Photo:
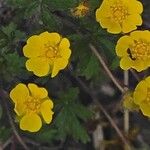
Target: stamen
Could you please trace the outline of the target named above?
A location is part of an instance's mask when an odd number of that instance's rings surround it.
[[[121,23],[125,20],[128,15],[128,11],[126,7],[120,2],[122,1],[117,1],[117,2],[113,4],[110,8],[112,13],[112,19],[119,23]]]
[[[139,41],[135,41],[133,45],[130,47],[130,51],[131,55],[129,53],[129,55],[131,59],[133,58],[139,60],[146,60],[150,58],[150,43],[147,42],[143,40],[137,40]]]

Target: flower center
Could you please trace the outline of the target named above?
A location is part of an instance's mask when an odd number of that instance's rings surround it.
[[[48,58],[52,59],[53,58],[60,57],[59,54],[58,46],[56,45],[57,46],[53,46],[49,43],[48,43],[44,45],[44,47],[46,50],[45,56]]]
[[[135,41],[133,45],[131,46],[130,51],[131,55],[130,56],[132,60],[146,60],[150,58],[150,43],[146,42],[148,41],[141,40],[137,40],[139,41]]]
[[[121,23],[126,19],[128,15],[128,11],[126,7],[123,5],[122,4],[120,0],[117,1],[117,2],[113,4],[110,8],[112,13],[112,19],[116,21],[117,23]]]
[[[26,108],[28,111],[37,112],[38,112],[41,105],[41,104],[39,100],[40,99],[38,99],[31,97],[30,98],[29,97],[25,103],[26,107]]]

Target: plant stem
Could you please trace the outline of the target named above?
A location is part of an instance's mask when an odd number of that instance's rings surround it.
[[[124,93],[124,89],[119,83],[115,77],[109,69],[105,62],[104,61],[102,57],[97,50],[92,44],[89,44],[89,48],[90,47],[92,51],[98,59],[103,67],[107,74],[110,78],[112,81],[121,92]]]
[[[22,138],[17,131],[12,118],[11,114],[9,110],[9,108],[7,104],[7,100],[9,99],[8,93],[2,89],[0,89],[0,97],[2,100],[4,104],[8,118],[9,121],[14,134],[16,137],[18,141],[22,146],[25,150],[29,150],[28,146],[26,144],[23,140]]]
[[[126,134],[127,136],[129,132],[129,110],[125,109],[124,110],[124,131]],[[127,88],[129,85],[129,71],[124,71],[124,84],[126,88],[124,89],[127,90],[129,89]],[[125,144],[124,149],[124,150],[128,150],[128,149]]]

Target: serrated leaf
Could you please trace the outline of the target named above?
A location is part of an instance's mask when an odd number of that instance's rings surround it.
[[[57,19],[59,18],[57,18],[51,13],[47,7],[44,7],[42,13],[42,19],[43,23],[49,30],[50,31],[59,30],[56,28],[60,28],[61,26],[61,22]]]
[[[27,8],[25,9],[24,16],[26,18],[30,17],[36,12],[39,7],[39,3],[37,1],[33,1],[33,2],[29,4]]]
[[[62,138],[64,138],[68,135],[73,137],[77,140],[79,140],[85,143],[89,141],[89,137],[86,130],[83,126],[81,122],[82,119],[82,122],[87,120],[87,119],[91,117],[91,114],[86,107],[84,107],[80,102],[79,104],[78,97],[78,88],[70,88],[68,91],[64,92],[66,94],[61,93],[61,97],[59,101],[62,101],[56,105],[60,105],[62,107],[59,107],[59,111],[57,115],[54,123],[58,129],[59,132]]]
[[[59,114],[56,118],[56,126],[57,126],[59,131],[62,135],[62,137],[66,137],[66,135],[70,135],[74,137],[76,140],[80,140],[84,143],[88,142],[89,141],[89,137],[84,127],[83,127],[74,113],[71,108],[66,108],[61,110]]]
[[[85,121],[88,121],[86,120],[92,117],[92,112],[83,105],[79,104],[75,104],[72,108],[73,110],[79,118]]]
[[[12,32],[16,29],[16,23],[15,25],[12,21],[9,25],[1,28],[2,32],[10,38],[12,36]]]
[[[43,130],[42,130],[37,133],[35,138],[37,138],[35,139],[41,142],[46,142],[51,143],[52,141],[53,140],[59,138],[57,137],[58,133],[58,130],[57,130],[53,128],[43,128]]]
[[[91,55],[90,59],[86,66],[84,68],[81,73],[81,75],[86,77],[86,79],[91,79],[93,77],[97,76],[99,74],[100,70],[100,68],[99,63],[96,57],[92,55]]]

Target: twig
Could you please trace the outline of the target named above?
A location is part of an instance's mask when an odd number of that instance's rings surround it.
[[[124,110],[124,130],[127,135],[128,135],[129,129],[129,110],[125,109]],[[127,87],[128,87],[129,83],[129,71],[124,71],[124,85]],[[124,150],[128,150],[128,149],[125,144],[124,149]],[[125,89],[128,90],[127,88]]]
[[[9,108],[6,102],[7,98],[8,100],[8,96],[7,92],[1,89],[0,90],[0,96],[3,101],[4,105],[5,106],[7,115],[12,129],[14,134],[15,135],[17,139],[23,147],[25,150],[29,150],[29,149],[25,143],[22,139],[18,132],[17,131],[12,118],[10,113]]]
[[[98,59],[101,64],[108,75],[113,82],[119,90],[123,93],[125,92],[124,89],[119,83],[112,73],[109,69],[108,67],[99,53],[95,47],[91,44],[89,44],[89,48],[90,47],[92,51]]]
[[[2,146],[3,150],[4,149],[11,143],[12,139],[12,137],[10,137]]]

